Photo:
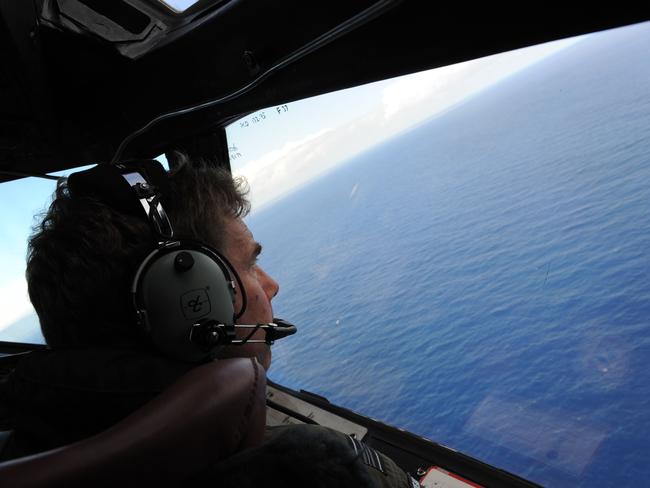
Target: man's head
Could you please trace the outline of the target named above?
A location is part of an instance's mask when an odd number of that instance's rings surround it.
[[[96,199],[71,197],[66,182],[60,182],[57,188],[54,201],[30,240],[27,267],[27,278],[30,297],[38,314],[45,339],[52,347],[117,346],[136,346],[142,343],[136,327],[129,292],[134,273],[142,259],[153,249],[155,242],[151,229],[144,219],[121,214]],[[278,286],[252,262],[258,252],[257,245],[241,220],[250,209],[243,182],[232,178],[227,171],[204,165],[193,165],[185,161],[169,178],[170,190],[163,202],[177,237],[202,241],[226,255],[241,276],[249,298],[249,306],[240,321],[269,322],[272,318],[270,301]],[[270,361],[269,348],[246,345],[231,355],[256,355],[266,366]],[[260,289],[267,291],[261,295],[255,286],[261,282]]]

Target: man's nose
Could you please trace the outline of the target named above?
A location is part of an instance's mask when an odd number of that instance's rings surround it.
[[[279,290],[279,284],[269,275],[262,269],[258,267],[258,271],[261,273],[260,280],[261,280],[263,289],[269,299],[270,300],[278,294]]]

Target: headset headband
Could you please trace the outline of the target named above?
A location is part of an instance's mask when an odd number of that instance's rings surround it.
[[[166,172],[160,163],[154,160],[137,160],[117,165],[98,165],[91,169],[71,174],[68,178],[68,187],[72,198],[80,198],[87,197],[96,199],[106,204],[110,207],[124,214],[146,219],[156,234],[164,240],[173,239],[173,230],[160,201],[169,191],[169,182]]]

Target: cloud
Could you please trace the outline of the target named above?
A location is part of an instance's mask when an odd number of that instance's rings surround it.
[[[237,170],[236,174],[245,177],[252,189],[252,198],[253,208],[257,209],[298,187],[325,170],[333,163],[331,157],[327,158],[326,141],[332,129],[324,129],[299,140],[286,142],[280,149],[274,150],[257,159],[250,162]]]
[[[458,64],[422,72],[398,78],[383,89],[382,102],[385,124],[394,124],[397,130],[402,130],[407,126],[450,108],[467,98],[527,67],[580,41],[584,37],[578,37],[544,44],[481,58]]]
[[[385,119],[390,119],[400,112],[409,107],[415,106],[428,99],[433,95],[442,91],[462,78],[465,72],[471,69],[471,65],[454,65],[446,67],[422,72],[408,76],[399,78],[393,83],[389,85],[383,90],[382,99],[383,110]]]
[[[246,178],[251,188],[251,199],[254,211],[258,210],[304,185],[343,163],[350,158],[381,140],[384,136],[378,122],[382,113],[375,114],[335,128],[327,128],[298,140],[285,143],[281,149],[274,150],[255,160],[235,170],[235,174]]]

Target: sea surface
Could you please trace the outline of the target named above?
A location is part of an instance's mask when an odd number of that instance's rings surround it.
[[[589,37],[483,91],[466,102],[350,160],[332,172],[249,218],[248,224],[266,249],[260,263],[282,286],[275,303],[276,315],[297,323],[300,333],[276,344],[270,379],[293,388],[310,390],[358,412],[411,431],[546,486],[646,486],[650,477],[650,199],[650,27],[641,25]]]

